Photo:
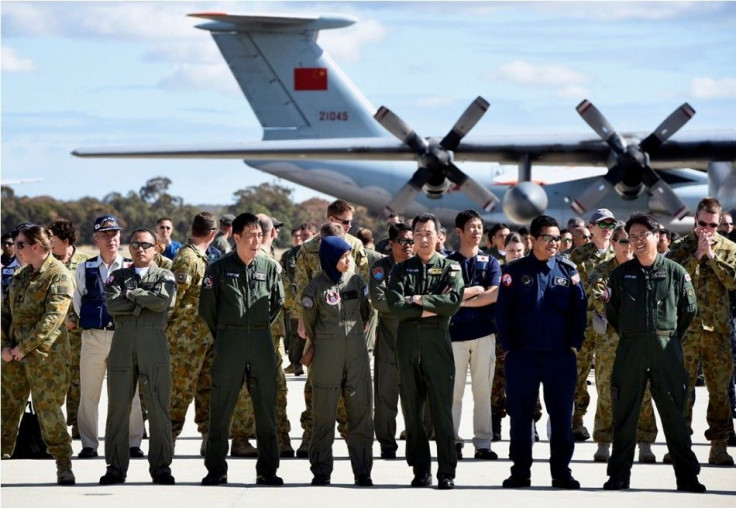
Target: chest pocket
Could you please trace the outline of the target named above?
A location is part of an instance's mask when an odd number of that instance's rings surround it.
[[[572,288],[572,281],[567,277],[559,275],[551,275],[549,283],[551,288],[549,289],[553,305],[559,311],[564,312],[570,309],[570,300]]]

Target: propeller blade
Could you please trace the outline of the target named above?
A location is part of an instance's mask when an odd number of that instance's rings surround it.
[[[597,178],[571,205],[571,209],[578,215],[582,215],[587,211],[591,209],[609,192],[615,187],[606,177],[608,175]]]
[[[625,150],[626,144],[623,139],[615,130],[603,115],[591,102],[586,99],[581,102],[576,108],[577,111],[586,123],[615,151],[620,154]]]
[[[646,138],[639,144],[642,151],[649,153],[655,152],[660,146],[690,120],[695,113],[695,111],[688,103],[684,103],[673,112]]]
[[[474,202],[487,212],[491,211],[501,202],[496,196],[485,187],[470,177],[453,164],[451,164],[447,172],[447,178],[458,186],[459,190],[464,193]]]
[[[427,182],[431,175],[431,171],[426,168],[420,167],[415,172],[410,180],[395,194],[391,200],[386,206],[386,211],[396,213],[403,213],[412,202],[417,194],[422,190],[423,185]]]
[[[460,117],[449,133],[444,137],[440,143],[442,147],[448,150],[455,150],[462,138],[473,128],[486,112],[490,105],[484,98],[479,96],[472,102]]]
[[[674,191],[651,167],[647,165],[642,169],[642,182],[648,187],[650,192],[665,208],[674,218],[681,219],[690,213],[686,204],[676,195]]]
[[[386,107],[381,106],[373,117],[392,134],[400,140],[408,145],[411,149],[420,154],[425,153],[429,144],[422,138],[407,124],[400,118]]]

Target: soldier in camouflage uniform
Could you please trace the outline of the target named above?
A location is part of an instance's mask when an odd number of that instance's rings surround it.
[[[20,418],[30,395],[33,399],[44,442],[57,464],[57,482],[61,485],[74,485],[75,479],[71,465],[71,437],[66,429],[62,407],[69,385],[70,347],[65,325],[74,289],[73,278],[63,264],[51,255],[50,234],[39,226],[33,225],[20,230],[15,242],[16,248],[27,264],[11,279],[8,296],[2,303],[2,412],[2,458],[10,458],[15,447]]]
[[[327,215],[330,222],[323,225],[319,235],[304,243],[297,256],[297,267],[295,280],[297,301],[300,301],[302,293],[311,279],[319,273],[320,269],[318,252],[321,239],[330,228],[334,229],[333,236],[340,236],[339,231],[344,231],[344,238],[351,246],[354,270],[363,277],[364,281],[368,281],[368,259],[361,241],[347,233],[352,222],[353,214],[353,206],[342,200],[337,200],[328,206]],[[298,457],[307,458],[312,429],[311,398],[312,387],[309,375],[305,384],[305,402],[306,408],[301,417],[301,425],[304,432],[300,446],[296,453]],[[338,430],[343,437],[347,436],[346,422],[347,422],[343,399],[341,397],[338,401]],[[298,331],[301,338],[307,339],[301,317],[301,305],[294,305],[292,309],[293,315],[299,320]]]
[[[206,269],[209,264],[206,252],[216,233],[216,221],[212,213],[202,212],[194,217],[191,228],[191,237],[175,256],[171,270],[175,277],[177,285],[177,292],[175,305],[170,315],[166,332],[169,342],[172,382],[170,413],[172,425],[172,437],[175,442],[184,427],[187,410],[194,398],[195,404],[195,423],[203,438],[200,453],[204,455],[208,432],[212,361],[214,341],[205,323],[198,314],[200,290]]]
[[[733,429],[728,392],[728,386],[734,366],[731,358],[729,301],[728,292],[736,288],[736,244],[716,232],[722,210],[720,203],[714,198],[705,198],[699,203],[695,217],[695,227],[693,232],[676,241],[671,247],[667,257],[681,264],[691,277],[699,304],[699,312],[692,322],[683,342],[685,365],[689,375],[688,403],[685,412],[687,424],[692,430],[692,395],[699,363],[702,367],[709,396],[707,415],[708,428],[704,436],[712,443],[708,463],[716,465],[734,465],[733,459],[727,452],[726,443]]]
[[[291,310],[295,304],[296,296],[295,280],[297,256],[302,244],[316,234],[315,226],[303,222],[292,234],[293,246],[284,252],[280,261],[288,284],[284,284],[285,298],[285,314],[286,336],[285,340],[287,344],[289,364],[283,372],[299,376],[305,371],[300,363],[304,348],[304,341],[298,336],[298,320],[294,316]]]
[[[589,222],[589,229],[592,235],[592,241],[573,250],[569,259],[577,265],[578,269],[586,294],[590,294],[590,276],[595,265],[605,262],[614,257],[614,251],[610,242],[611,234],[617,223],[611,211],[607,209],[598,209],[593,213]],[[587,385],[587,379],[590,372],[597,332],[593,329],[593,319],[594,311],[592,297],[588,301],[587,322],[584,342],[578,354],[577,363],[577,378],[573,418],[573,435],[576,441],[585,441],[591,437],[583,422],[583,418],[589,405],[590,401]]]
[[[77,413],[80,397],[80,371],[81,337],[82,330],[79,326],[79,319],[70,306],[65,325],[69,336],[71,356],[69,389],[66,396],[67,425],[72,427],[72,438],[79,438],[79,433],[77,425]],[[87,260],[87,256],[75,248],[76,236],[75,229],[71,221],[64,219],[57,219],[48,225],[47,229],[51,232],[51,240],[52,254],[65,265],[72,275],[72,281],[78,265],[82,262]]]
[[[593,302],[595,339],[594,346],[596,388],[598,396],[594,422],[593,439],[599,446],[593,457],[596,462],[607,462],[610,456],[610,447],[612,440],[613,411],[611,395],[611,378],[616,351],[619,340],[615,330],[609,326],[605,317],[605,299],[610,274],[617,266],[634,258],[628,236],[623,225],[619,225],[613,232],[612,239],[615,256],[609,260],[595,266],[590,277],[590,298]],[[644,392],[638,424],[636,438],[639,448],[639,463],[656,463],[656,458],[651,450],[651,444],[655,441],[657,434],[657,427],[652,405],[650,390],[648,386]]]

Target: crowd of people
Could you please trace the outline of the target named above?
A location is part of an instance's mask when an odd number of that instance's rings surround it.
[[[587,221],[573,217],[562,230],[555,219],[543,214],[515,232],[507,224],[486,225],[475,210],[459,212],[454,223],[455,250],[447,246],[447,231],[433,214],[420,214],[409,221],[393,213],[380,237],[362,227],[352,237],[353,207],[341,199],[329,204],[322,226],[305,223],[291,230],[292,245],[277,261],[273,243],[284,223],[265,214],[215,215],[204,211],[194,216],[184,244],[174,241],[171,217],[161,217],[152,227],[142,226],[124,236],[117,216],[100,216],[92,226],[96,255],[88,259],[77,250],[75,225],[61,218],[45,226],[23,223],[2,238],[2,459],[12,458],[22,412],[32,396],[47,451],[56,460],[58,484],[74,485],[72,439],[82,441],[78,459],[98,457],[98,410],[104,378],[109,388],[102,485],[125,483],[130,457],[145,457],[140,447],[148,420],[150,476],[155,484],[174,485],[171,466],[191,401],[206,471],[202,485],[227,484],[227,456],[256,458],[256,484],[278,486],[280,457],[308,458],[315,486],[331,484],[335,428],[346,440],[356,486],[372,487],[373,443],[378,440],[381,459],[396,459],[399,406],[405,423],[406,459],[413,472],[412,487],[432,486],[430,440],[436,441],[438,489],[453,489],[457,461],[463,459],[465,440],[458,434],[468,370],[472,395],[473,459],[498,460],[491,444],[501,439],[502,420],[509,415],[511,474],[501,486],[518,489],[531,485],[532,448],[543,406],[548,414],[552,488],[579,489],[570,469],[575,443],[592,438],[583,421],[589,405],[588,376],[594,367],[597,395],[592,439],[598,444],[592,460],[609,463],[605,490],[628,489],[635,448],[641,463],[657,462],[651,447],[658,433],[652,401],[656,402],[669,452],[662,459],[673,464],[678,491],[704,492],[691,441],[695,389],[700,374],[708,392],[705,438],[710,442],[709,465],[733,466],[727,447],[736,445],[734,375],[736,356],[736,241],[732,218],[713,197],[702,199],[691,232],[679,238],[642,212],[621,221],[608,209],[595,210]],[[301,446],[291,447],[285,374],[300,376],[306,371]]]

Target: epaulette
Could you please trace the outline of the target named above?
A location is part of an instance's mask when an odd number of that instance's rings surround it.
[[[576,264],[569,259],[567,258],[561,257],[556,258],[558,259],[559,263],[566,265],[575,270],[577,270],[577,264]]]

